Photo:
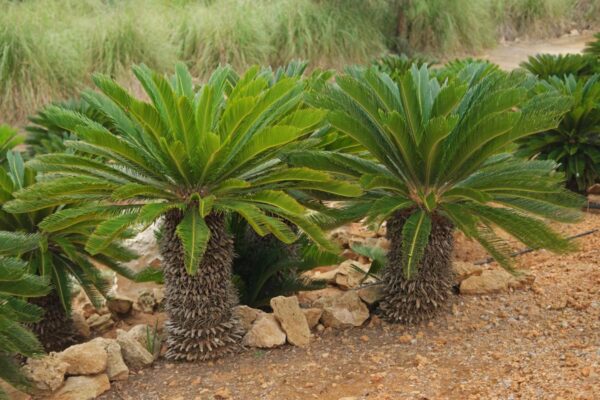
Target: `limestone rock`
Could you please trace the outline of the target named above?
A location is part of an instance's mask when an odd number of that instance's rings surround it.
[[[322,309],[318,308],[305,308],[307,309],[302,309],[308,325],[310,329],[311,329],[315,328],[318,324],[323,312]]]
[[[482,274],[483,268],[472,263],[458,261],[454,261],[452,265],[455,276],[456,283],[459,283],[472,276],[476,275],[478,276]]]
[[[159,287],[161,288],[156,288],[152,289],[152,293],[156,303],[156,306],[160,309],[161,309],[165,298],[165,288],[163,287]]]
[[[334,328],[346,328],[354,326],[361,326],[369,317],[369,311],[367,307],[362,301],[356,291],[349,291],[338,297],[332,298],[321,298],[314,302],[314,307],[320,307],[324,310],[321,319],[324,326]]]
[[[366,277],[365,273],[368,271],[370,264],[351,260],[348,260],[339,265],[335,279],[335,284],[339,287],[343,289],[350,289],[358,287],[361,283],[362,280]]]
[[[358,290],[357,292],[359,296],[363,301],[369,305],[373,305],[379,302],[383,298],[384,294],[382,285],[373,285],[371,286],[367,286]]]
[[[124,315],[128,314],[131,311],[133,302],[131,299],[124,297],[120,296],[116,296],[116,297],[109,299],[106,304],[109,310],[117,314]]]
[[[306,319],[302,311],[299,306],[298,299],[294,296],[287,297],[279,296],[271,299],[270,304],[273,310],[275,317],[278,321],[286,334],[288,343],[302,347],[307,345],[310,341],[310,329]]]
[[[154,360],[154,356],[143,346],[125,331],[118,329],[117,332],[117,341],[120,346],[123,357],[127,366],[132,369],[141,369],[149,365],[151,365]]]
[[[142,311],[146,313],[153,313],[154,309],[157,304],[153,292],[149,289],[142,291],[139,295],[137,300],[137,304]]]
[[[115,339],[97,338],[92,341],[96,341],[102,344],[106,350],[107,356],[107,362],[106,373],[110,381],[121,380],[127,380],[129,375],[129,370],[123,359],[120,346]]]
[[[94,314],[88,318],[87,322],[91,330],[101,333],[109,330],[114,324],[114,322],[111,317],[111,313],[102,315]]]
[[[65,374],[69,366],[69,365],[56,355],[56,353],[50,353],[52,354],[38,358],[29,358],[23,369],[24,375],[30,379],[34,387],[35,388],[42,391],[54,391],[60,387],[63,383]]]
[[[266,314],[259,317],[253,324],[251,328],[243,338],[243,344],[250,347],[269,348],[279,346],[284,344],[286,340],[286,336],[273,314]]]
[[[240,305],[233,308],[232,312],[234,316],[238,318],[245,332],[249,331],[254,321],[260,316],[266,314],[261,310],[252,308],[248,306],[244,305]]]
[[[103,345],[97,341],[91,341],[81,344],[74,345],[66,349],[57,355],[60,359],[69,365],[66,372],[69,375],[91,375],[98,374],[105,371],[107,364],[107,354]]]
[[[322,289],[310,291],[300,291],[297,296],[299,303],[304,307],[312,307],[313,303],[319,299],[328,298],[333,298],[338,297],[346,293],[338,288],[331,287],[327,287]]]
[[[110,384],[108,376],[105,373],[93,376],[72,376],[67,379],[63,387],[51,396],[50,400],[90,400],[94,399],[110,389]]]
[[[505,271],[500,269],[495,269],[493,270],[486,270],[481,273],[481,275],[474,275],[462,281],[460,285],[460,294],[487,294],[500,292],[508,289],[509,282],[513,279],[512,275]]]
[[[72,317],[73,325],[76,331],[81,337],[85,338],[89,338],[91,333],[89,325],[86,321],[82,311],[78,310],[74,310],[72,313]]]
[[[161,338],[159,333],[155,332],[155,328],[145,324],[138,324],[131,328],[126,334],[131,337],[142,345],[145,349],[149,350],[151,345],[148,341],[149,340],[153,342],[153,354],[156,360],[159,354],[161,345]]]

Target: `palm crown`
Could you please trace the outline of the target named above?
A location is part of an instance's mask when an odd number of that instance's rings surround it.
[[[396,83],[386,74],[370,69],[352,68],[324,93],[315,97],[315,104],[330,109],[329,120],[334,127],[352,137],[369,151],[373,159],[315,151],[299,152],[290,156],[291,163],[312,165],[358,177],[367,193],[359,202],[370,204],[367,214],[371,220],[381,220],[401,211],[410,214],[402,231],[402,265],[406,278],[414,274],[428,242],[433,218],[437,215],[447,218],[468,236],[478,240],[505,268],[510,266],[506,243],[493,233],[492,227],[498,226],[529,246],[563,251],[571,246],[533,215],[560,220],[571,220],[579,215],[570,208],[578,203],[579,197],[568,193],[560,186],[562,175],[554,172],[556,165],[553,161],[525,161],[501,152],[519,138],[555,127],[570,103],[569,97],[547,92],[530,98],[527,94],[532,82],[524,74],[489,71],[484,77],[468,86],[459,80],[441,85],[431,78],[427,68],[415,66]]]
[[[587,79],[583,78],[578,79],[572,75],[561,78],[554,76],[542,82],[536,90],[541,91],[556,91],[563,94],[572,96],[573,100],[572,106],[562,119],[557,127],[526,138],[521,141],[520,153],[527,156],[558,161],[566,174],[567,184],[569,188],[583,192],[600,178],[600,74],[596,74]]]
[[[204,218],[211,213],[238,213],[261,235],[271,233],[286,243],[292,242],[297,236],[281,219],[294,223],[323,247],[332,247],[317,226],[305,214],[306,209],[285,191],[290,188],[321,191],[350,196],[361,194],[358,186],[332,181],[329,174],[306,168],[289,168],[277,159],[277,155],[284,152],[298,140],[311,134],[322,120],[325,112],[303,106],[303,83],[296,74],[274,76],[271,72],[254,68],[239,78],[228,66],[217,69],[205,84],[196,89],[187,70],[180,65],[170,81],[142,66],[133,69],[152,103],[136,100],[107,76],[95,76],[94,81],[103,93],[86,92],[84,96],[87,102],[111,120],[118,135],[80,114],[57,108],[48,112],[66,128],[83,140],[66,142],[67,147],[77,150],[77,154],[51,154],[37,157],[30,165],[50,175],[30,190],[21,191],[17,200],[10,203],[8,209],[17,212],[37,210],[51,205],[78,203],[85,201],[109,200],[122,204],[92,209],[93,213],[66,210],[55,215],[56,223],[62,226],[74,225],[83,219],[101,215],[114,217],[99,225],[87,244],[87,250],[94,254],[106,247],[119,232],[134,224],[149,224],[170,210],[179,209],[185,214],[176,232],[184,245],[186,270],[193,273],[197,268],[211,235]]]

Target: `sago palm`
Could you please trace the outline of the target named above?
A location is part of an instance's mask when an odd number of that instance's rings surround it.
[[[600,32],[599,32],[594,35],[595,40],[589,41],[591,42],[586,43],[586,47],[584,50],[585,53],[595,57],[599,59],[599,64],[600,62]]]
[[[111,243],[99,253],[93,256],[85,251],[85,245],[95,226],[101,218],[81,220],[69,225],[56,224],[56,213],[60,216],[67,214],[75,215],[82,212],[55,206],[51,206],[24,214],[15,214],[0,208],[0,232],[6,241],[11,240],[15,247],[15,252],[21,255],[22,259],[27,261],[29,272],[49,279],[53,287],[52,291],[45,296],[30,300],[44,309],[45,313],[42,319],[30,326],[47,351],[58,351],[78,340],[71,318],[72,280],[78,283],[95,306],[100,307],[110,288],[109,282],[97,267],[98,264],[105,265],[134,280],[135,274],[118,263],[133,260],[136,255],[115,243]],[[35,171],[25,167],[20,154],[9,151],[7,155],[7,168],[0,168],[0,206],[13,199],[16,192],[30,188],[36,181]],[[32,248],[27,241],[22,243],[21,237],[25,233],[39,235],[38,245]],[[90,210],[98,209],[98,206],[88,204],[85,209]]]
[[[517,139],[555,127],[571,102],[568,97],[548,92],[528,98],[529,79],[524,74],[491,72],[473,85],[462,85],[458,79],[441,86],[436,79],[432,79],[426,67],[414,68],[396,82],[387,75],[372,69],[352,68],[313,101],[316,105],[330,109],[329,121],[335,128],[351,137],[369,151],[371,158],[317,151],[298,152],[289,156],[290,162],[359,177],[367,193],[357,206],[368,207],[367,216],[371,221],[387,220],[387,234],[391,242],[387,267],[383,275],[385,297],[380,305],[383,316],[390,321],[412,323],[428,318],[445,303],[452,283],[451,255],[453,248],[453,230],[457,228],[480,243],[503,266],[510,268],[509,249],[506,242],[493,232],[496,226],[529,246],[559,251],[569,250],[572,246],[543,222],[542,218],[569,221],[579,216],[574,208],[581,200],[561,187],[562,174],[554,172],[556,165],[553,161],[526,161],[501,153]]]
[[[521,63],[520,66],[542,79],[547,79],[552,76],[556,76],[561,78],[567,75],[574,75],[577,77],[588,77],[593,74],[600,72],[600,59],[591,55],[585,54],[562,54],[558,55],[550,54],[536,54],[538,55],[528,57],[528,61]]]
[[[16,257],[22,250],[33,250],[38,247],[41,237],[37,235],[20,234],[16,237],[0,232],[0,379],[20,390],[25,390],[29,389],[30,384],[22,374],[19,366],[13,359],[17,356],[33,357],[44,353],[43,349],[35,336],[23,324],[33,323],[40,319],[43,313],[42,309],[27,302],[26,298],[32,298],[46,295],[50,289],[47,279],[28,273],[28,263]],[[0,400],[8,399],[7,395],[0,387]],[[19,242],[14,242],[15,238]]]
[[[542,83],[535,89],[540,92],[553,91],[572,96],[573,102],[571,107],[561,120],[558,126],[521,140],[519,153],[525,156],[553,160],[560,164],[560,168],[565,172],[568,188],[575,191],[582,192],[600,180],[600,73],[588,78],[577,78],[571,75],[562,78],[552,77]]]
[[[83,200],[125,204],[130,208],[124,212],[96,210],[92,215],[108,217],[107,221],[99,225],[85,247],[93,254],[101,251],[120,232],[131,226],[146,226],[161,217],[163,222],[160,250],[162,254],[166,289],[167,333],[167,358],[174,360],[200,360],[214,358],[237,349],[242,330],[230,311],[237,300],[231,281],[233,243],[226,231],[225,218],[226,214],[240,214],[259,235],[271,234],[289,244],[298,236],[284,221],[297,226],[305,234],[325,248],[332,246],[301,204],[285,192],[290,188],[331,192],[351,196],[360,194],[360,187],[335,181],[326,173],[306,168],[289,168],[277,158],[320,125],[325,112],[303,106],[304,82],[296,75],[274,77],[271,71],[253,68],[239,78],[229,67],[219,67],[205,84],[195,88],[188,70],[179,65],[171,80],[142,66],[133,69],[151,102],[138,101],[107,76],[95,76],[94,80],[102,93],[85,93],[85,100],[112,120],[118,134],[114,134],[96,122],[76,113],[55,109],[54,114],[62,117],[62,127],[75,133],[80,140],[66,142],[67,147],[78,151],[73,155],[42,155],[33,161],[31,165],[48,174],[47,178],[29,190],[23,191],[9,209],[15,211],[30,211],[53,204],[79,203]],[[76,224],[83,216],[64,212],[61,224]],[[101,157],[109,161],[101,161],[92,157]]]

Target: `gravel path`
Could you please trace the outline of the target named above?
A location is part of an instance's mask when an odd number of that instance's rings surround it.
[[[529,270],[537,278],[531,289],[486,296],[455,296],[453,306],[429,324],[411,328],[386,324],[375,318],[365,327],[344,331],[326,331],[305,349],[287,346],[269,351],[250,351],[239,356],[204,364],[183,364],[160,362],[152,368],[130,377],[129,381],[116,384],[100,399],[164,399],[177,400],[238,399],[246,400],[263,399],[383,400],[412,399],[600,399],[600,232],[578,240],[580,252],[558,256],[542,251],[519,257],[519,267]],[[600,214],[588,214],[583,222],[562,229],[566,235],[600,227]],[[459,242],[460,259],[480,256],[476,251],[460,251],[473,245]]]

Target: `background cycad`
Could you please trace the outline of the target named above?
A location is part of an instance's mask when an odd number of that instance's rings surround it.
[[[477,241],[504,267],[511,269],[508,243],[494,233],[494,228],[500,228],[529,246],[561,252],[571,249],[572,245],[549,228],[541,218],[570,221],[579,217],[575,209],[583,200],[562,188],[564,176],[555,172],[557,165],[551,161],[526,161],[502,152],[510,149],[515,140],[555,127],[572,102],[569,98],[555,92],[546,92],[530,97],[528,89],[536,82],[525,74],[517,72],[510,74],[489,70],[477,79],[455,79],[442,85],[423,67],[414,67],[395,83],[387,74],[371,69],[351,68],[322,94],[315,96],[314,103],[330,110],[329,121],[337,129],[352,138],[366,149],[371,157],[335,154],[325,151],[311,150],[289,155],[290,163],[298,165],[312,165],[325,170],[345,171],[346,175],[358,178],[367,193],[348,209],[367,207],[368,220],[374,222],[386,220],[391,247],[383,276],[385,297],[380,307],[387,320],[402,322],[417,322],[429,317],[445,303],[452,280],[451,259],[453,230],[458,229]],[[467,66],[467,75],[474,76],[472,67]]]

